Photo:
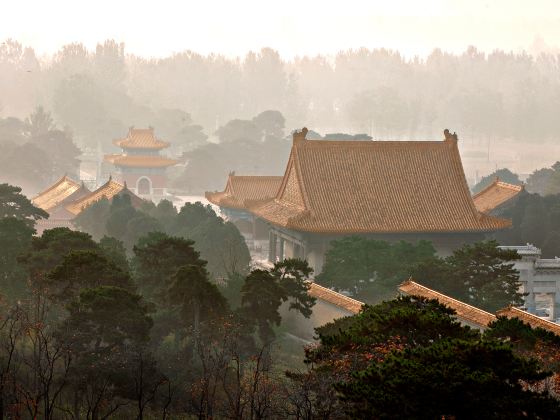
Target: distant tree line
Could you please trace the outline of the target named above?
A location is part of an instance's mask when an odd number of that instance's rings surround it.
[[[33,50],[14,40],[5,40],[0,46],[0,90],[4,93],[1,105],[5,116],[23,117],[31,112],[41,97],[41,105],[53,111],[60,125],[71,127],[81,144],[95,145],[97,141],[107,142],[131,124],[160,126],[164,137],[175,143],[180,140],[191,147],[204,139],[194,121],[198,121],[208,134],[233,119],[247,119],[267,109],[279,110],[286,117],[289,127],[340,127],[353,132],[364,132],[379,138],[411,137],[428,138],[440,133],[441,127],[452,126],[466,138],[488,139],[503,138],[529,142],[555,139],[560,127],[555,113],[560,85],[557,78],[559,63],[557,55],[544,53],[539,56],[496,50],[488,55],[471,46],[460,54],[452,54],[436,49],[424,59],[407,59],[396,51],[384,49],[361,49],[342,51],[334,56],[302,56],[289,61],[281,58],[277,51],[267,48],[235,58],[184,51],[162,59],[150,59],[127,54],[124,45],[111,40],[100,42],[93,52],[78,43],[62,46],[48,61],[39,59]]]

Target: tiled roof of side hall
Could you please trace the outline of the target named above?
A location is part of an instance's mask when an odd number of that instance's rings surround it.
[[[308,294],[313,297],[317,298],[332,304],[350,313],[355,314],[359,313],[364,303],[322,286],[311,281]]]
[[[524,187],[519,185],[515,185],[503,182],[496,179],[494,182],[473,196],[473,200],[476,207],[480,212],[486,213],[491,211],[503,204],[514,198],[524,190]]]
[[[122,184],[121,184],[111,179],[109,181],[94,191],[80,199],[73,202],[65,206],[66,210],[76,216],[92,204],[100,200],[104,197],[110,200],[115,196],[126,191],[130,196],[133,203],[143,201],[135,195]]]
[[[34,206],[38,207],[46,211],[50,210],[72,198],[76,199],[88,193],[87,188],[78,182],[73,180],[65,175],[51,186],[37,195],[36,197],[31,200]]]
[[[122,148],[141,149],[162,149],[168,147],[169,143],[158,139],[155,137],[153,128],[139,129],[131,127],[126,137],[122,139],[118,139],[113,141],[114,144]]]
[[[510,221],[489,216],[478,211],[475,206],[466,182],[455,136],[446,133],[445,141],[337,141],[305,140],[306,129],[295,135],[290,157],[280,188],[274,198],[256,203],[250,207],[251,212],[271,223],[294,230],[321,233],[347,234],[358,233],[480,232],[500,230],[512,226]]]
[[[525,323],[529,325],[533,328],[541,328],[548,331],[560,336],[560,325],[550,321],[529,313],[513,306],[509,306],[496,312],[496,315],[500,317],[513,318],[517,318]]]
[[[484,328],[489,324],[497,320],[496,316],[490,313],[450,297],[410,280],[409,280],[399,285],[399,291],[407,295],[417,296],[436,300],[443,305],[444,305],[456,311],[457,317],[466,321],[472,324],[478,325]]]
[[[229,175],[227,183],[224,191],[218,192],[206,192],[205,195],[210,202],[221,207],[226,207],[236,209],[246,209],[253,202],[260,200],[272,199],[276,194],[282,182],[283,176],[245,176]]]

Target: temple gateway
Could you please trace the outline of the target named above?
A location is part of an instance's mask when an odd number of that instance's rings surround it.
[[[242,220],[265,224],[268,232],[268,261],[273,262],[290,257],[306,259],[317,275],[322,270],[325,254],[331,241],[349,235],[361,235],[381,240],[415,242],[419,240],[430,240],[440,255],[446,255],[464,243],[483,239],[486,234],[510,227],[512,222],[479,211],[474,204],[465,177],[457,143],[457,135],[445,130],[444,141],[366,141],[306,140],[307,128],[293,134],[293,142],[289,159],[284,175],[279,181],[260,182],[261,177],[244,177],[245,189],[235,189],[235,179],[229,178],[224,192],[206,193],[207,200],[220,207],[235,224]]]

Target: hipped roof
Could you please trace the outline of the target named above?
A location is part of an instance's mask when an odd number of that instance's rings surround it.
[[[250,207],[254,214],[274,224],[294,230],[321,233],[349,234],[356,233],[480,232],[498,230],[511,226],[511,222],[486,215],[476,209],[466,182],[455,136],[447,135],[445,141],[335,141],[305,140],[305,128],[302,133],[294,134],[294,141],[285,174],[275,198],[261,202]]]
[[[210,202],[218,206],[236,209],[246,209],[257,201],[270,199],[274,198],[283,180],[283,176],[238,176],[230,174],[224,191],[220,192],[206,192],[205,195]]]
[[[47,211],[51,210],[60,205],[71,200],[79,199],[90,192],[84,185],[72,179],[65,175],[51,186],[39,194],[34,198],[32,200],[33,205]]]
[[[155,137],[153,128],[141,129],[131,127],[126,138],[114,140],[113,143],[118,146],[125,149],[162,149],[168,147],[169,143],[160,140]]]
[[[473,201],[478,211],[485,213],[490,212],[505,203],[511,200],[520,194],[524,190],[523,186],[506,183],[496,179],[494,182],[478,193],[473,196]]]
[[[94,191],[80,199],[68,204],[65,208],[71,213],[76,216],[89,206],[103,198],[110,200],[115,196],[122,193],[130,196],[133,205],[138,206],[142,201],[142,199],[138,197],[125,187],[126,185],[121,184],[109,178],[109,181]]]

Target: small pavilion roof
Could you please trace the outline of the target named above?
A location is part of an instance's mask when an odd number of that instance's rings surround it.
[[[250,206],[251,212],[271,223],[294,230],[321,233],[342,234],[365,233],[488,232],[506,228],[512,225],[510,221],[489,216],[478,211],[475,206],[466,182],[457,144],[457,137],[446,130],[445,141],[337,141],[305,140],[306,128],[294,134],[294,140],[289,160],[282,183],[275,197]]]
[[[142,201],[142,199],[133,194],[126,186],[111,179],[109,181],[94,191],[78,200],[66,205],[65,209],[76,216],[89,206],[105,197],[110,200],[116,195],[125,193],[129,195],[133,204],[136,205]]]
[[[493,210],[516,197],[524,190],[523,186],[506,183],[501,181],[497,178],[494,182],[473,196],[474,203],[478,211],[485,213],[491,212]]]
[[[457,316],[460,320],[464,320],[468,323],[477,325],[483,328],[485,328],[491,323],[497,320],[496,316],[483,310],[470,305],[428,288],[411,280],[409,280],[399,285],[399,291],[407,295],[423,297],[429,299],[434,299],[443,305],[455,310]]]
[[[104,160],[120,167],[152,168],[163,168],[175,165],[179,161],[161,156],[130,155],[111,154],[113,155],[105,155]]]
[[[34,206],[38,207],[48,212],[49,211],[60,205],[79,198],[89,193],[90,192],[83,184],[72,179],[65,175],[50,187],[40,193],[31,200]]]
[[[533,328],[541,328],[560,336],[560,325],[532,314],[510,305],[507,307],[496,312],[497,317],[517,318],[525,323],[529,325]]]
[[[206,192],[205,195],[210,202],[218,206],[236,209],[247,209],[255,201],[271,199],[276,196],[276,194],[283,180],[283,176],[238,176],[230,173],[224,191],[220,192]]]
[[[162,149],[168,147],[169,143],[158,139],[155,137],[153,128],[141,129],[130,127],[128,134],[125,138],[114,140],[113,143],[118,146],[125,149]]]
[[[318,299],[325,301],[343,309],[350,313],[355,314],[359,313],[364,304],[364,303],[327,288],[320,285],[316,283],[311,282],[308,292],[309,295]]]

